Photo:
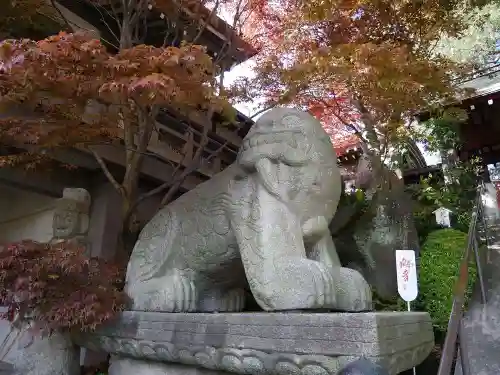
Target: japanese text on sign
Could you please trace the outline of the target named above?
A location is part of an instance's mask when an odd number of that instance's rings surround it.
[[[402,274],[403,280],[407,283],[409,280],[409,273],[411,268],[415,266],[414,262],[412,260],[405,258],[404,258],[400,261],[399,266],[403,271],[402,270]],[[406,290],[407,285],[408,284],[405,284],[403,286]]]
[[[415,252],[412,250],[396,250],[396,260],[397,280],[398,292],[405,301],[413,301],[417,297],[418,293],[417,276],[416,267]]]

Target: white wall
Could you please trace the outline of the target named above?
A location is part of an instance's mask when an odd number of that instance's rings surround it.
[[[52,220],[54,212],[56,199],[54,198],[10,187],[4,185],[0,185],[0,243],[12,242],[27,239],[34,240],[40,242],[48,242],[52,237]]]

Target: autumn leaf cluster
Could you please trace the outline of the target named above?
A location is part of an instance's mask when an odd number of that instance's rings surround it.
[[[251,80],[242,80],[235,86],[235,92],[246,100],[264,96],[264,106],[281,105],[293,105],[310,110],[321,119],[333,135],[340,132],[340,139],[346,139],[345,131],[365,142],[380,148],[381,139],[392,139],[409,115],[413,112],[457,98],[454,80],[466,71],[468,67],[457,64],[435,53],[433,48],[442,35],[457,35],[464,29],[465,23],[458,10],[464,2],[431,0],[418,2],[407,0],[386,1],[360,0],[327,0],[297,1],[281,0],[276,2],[256,1],[256,15],[260,22],[261,31],[257,36],[263,47],[256,60],[256,77]]]
[[[109,320],[126,307],[127,298],[122,289],[123,276],[117,267],[97,258],[87,258],[83,249],[68,241],[55,244],[44,244],[31,241],[24,241],[5,245],[0,248],[0,303],[8,308],[7,317],[10,321],[34,323],[39,330],[45,332],[94,329],[98,325]]]
[[[213,63],[202,46],[185,44],[179,47],[158,48],[146,45],[140,45],[121,50],[116,54],[109,53],[101,42],[84,33],[67,34],[61,33],[39,41],[27,40],[6,40],[0,43],[0,104],[4,110],[11,110],[17,106],[21,112],[30,114],[20,117],[18,113],[0,120],[0,138],[14,145],[34,145],[48,149],[64,146],[71,147],[94,143],[101,143],[121,137],[125,131],[133,136],[140,131],[141,122],[155,123],[155,116],[160,108],[168,108],[184,114],[194,110],[207,113],[211,110],[225,115],[232,108],[224,98],[216,95]]]

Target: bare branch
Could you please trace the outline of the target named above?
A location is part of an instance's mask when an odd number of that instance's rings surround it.
[[[357,96],[353,101],[354,105],[361,115],[361,120],[365,126],[366,131],[368,140],[377,148],[379,153],[381,146],[380,141],[376,131],[376,125],[373,119],[371,114],[366,107],[365,107],[361,97]]]
[[[199,146],[191,162],[190,166],[185,168],[177,182],[174,183],[169,189],[161,201],[160,205],[163,206],[168,203],[186,178],[193,172],[198,168],[198,164],[200,160],[205,147],[208,142],[208,133],[212,120],[212,116],[214,112],[212,107],[207,114],[207,122],[208,123],[204,124],[202,138],[200,139]]]
[[[132,209],[135,209],[136,206],[146,199],[159,193],[166,189],[167,187],[171,185],[172,181],[167,181],[162,184],[146,193],[142,194],[133,205]],[[181,161],[176,167],[172,173],[172,179],[174,179],[181,167],[185,164],[187,160],[188,154],[186,153],[183,157]]]
[[[337,101],[334,101],[337,111],[332,114],[343,124],[343,125],[352,130],[361,141],[365,143],[368,143],[368,141],[363,135],[360,130],[356,128],[356,126],[346,119],[339,113],[341,113],[341,109]],[[315,99],[319,101],[325,106],[331,108],[333,107],[327,102],[324,99],[316,97]]]
[[[202,23],[202,26],[198,32],[198,33],[194,39],[193,39],[192,43],[195,44],[198,39],[199,39],[207,27],[210,23],[214,14],[216,14],[219,4],[219,0],[217,0],[206,21],[202,21],[199,23]]]
[[[124,192],[123,188],[117,181],[111,173],[105,162],[102,158],[96,151],[89,147],[88,149],[93,155],[103,171],[103,172],[107,178],[116,190],[123,196],[124,196]]]
[[[128,21],[129,23],[129,27],[131,31],[135,30],[138,26],[141,20],[145,15],[148,8],[148,0],[130,0],[129,3],[130,17]]]
[[[195,159],[194,157],[191,161],[191,163],[177,181],[171,182],[176,179],[177,174],[181,167],[184,166],[187,161],[187,154],[185,154],[182,160],[175,169],[172,174],[172,181],[167,181],[155,188],[141,195],[133,205],[131,206],[130,211],[131,212],[142,202],[147,199],[162,192],[170,186],[175,186],[171,191],[169,195],[168,191],[164,199],[166,203],[169,203],[172,197],[178,189],[184,182],[187,177],[193,172],[200,167],[201,162],[201,158]],[[215,150],[211,152],[205,160],[207,162],[211,161],[212,159],[216,157],[225,149],[230,142],[231,141],[227,141],[222,144]],[[235,131],[236,134],[239,129]]]
[[[113,13],[113,17],[115,18],[121,33],[122,24],[121,24],[118,10],[116,7],[114,2],[112,1],[110,1],[110,5],[112,13]]]
[[[279,104],[275,103],[270,105],[269,105],[260,110],[259,110],[250,116],[249,118],[252,119],[257,116],[273,108]]]
[[[232,25],[226,30],[228,30],[224,44],[221,49],[214,64],[217,64],[224,60],[229,53],[232,49],[231,47],[234,46],[234,39],[237,35],[236,30],[236,26],[241,16],[240,9],[243,0],[239,0],[238,4],[237,4],[234,16]],[[230,47],[225,50],[223,50],[227,47]]]
[[[101,16],[101,20],[107,28],[108,30],[118,43],[120,42],[120,39],[113,30],[110,26],[106,21],[101,11],[101,7],[97,6],[96,4],[92,2],[92,4],[97,11],[98,11]],[[110,12],[106,10],[107,14],[111,16],[109,13]],[[118,24],[119,26],[119,21],[117,18],[116,21]],[[53,1],[55,0],[51,0]]]

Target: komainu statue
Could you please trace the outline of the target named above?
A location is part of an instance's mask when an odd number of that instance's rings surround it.
[[[128,266],[126,290],[133,301],[133,310],[181,312],[240,311],[244,306],[244,290],[248,285],[259,306],[267,311],[306,309],[328,309],[346,311],[361,311],[371,309],[371,291],[365,279],[357,271],[341,266],[328,226],[336,211],[341,191],[341,178],[336,162],[336,155],[328,136],[319,122],[307,113],[292,109],[276,108],[264,114],[252,128],[245,138],[235,163],[206,182],[185,194],[159,211],[143,229],[135,246]]]
[[[371,161],[366,155],[360,159],[357,170],[355,185],[365,191],[365,198],[361,205],[346,204],[346,195],[342,196],[335,216],[330,225],[331,232],[342,264],[359,271],[381,298],[390,299],[398,295],[397,286],[395,253],[397,249],[413,249],[416,253],[418,266],[419,243],[418,236],[413,219],[413,204],[410,196],[405,192],[403,181],[398,178],[395,173],[384,167],[380,170],[378,178],[371,165]]]

